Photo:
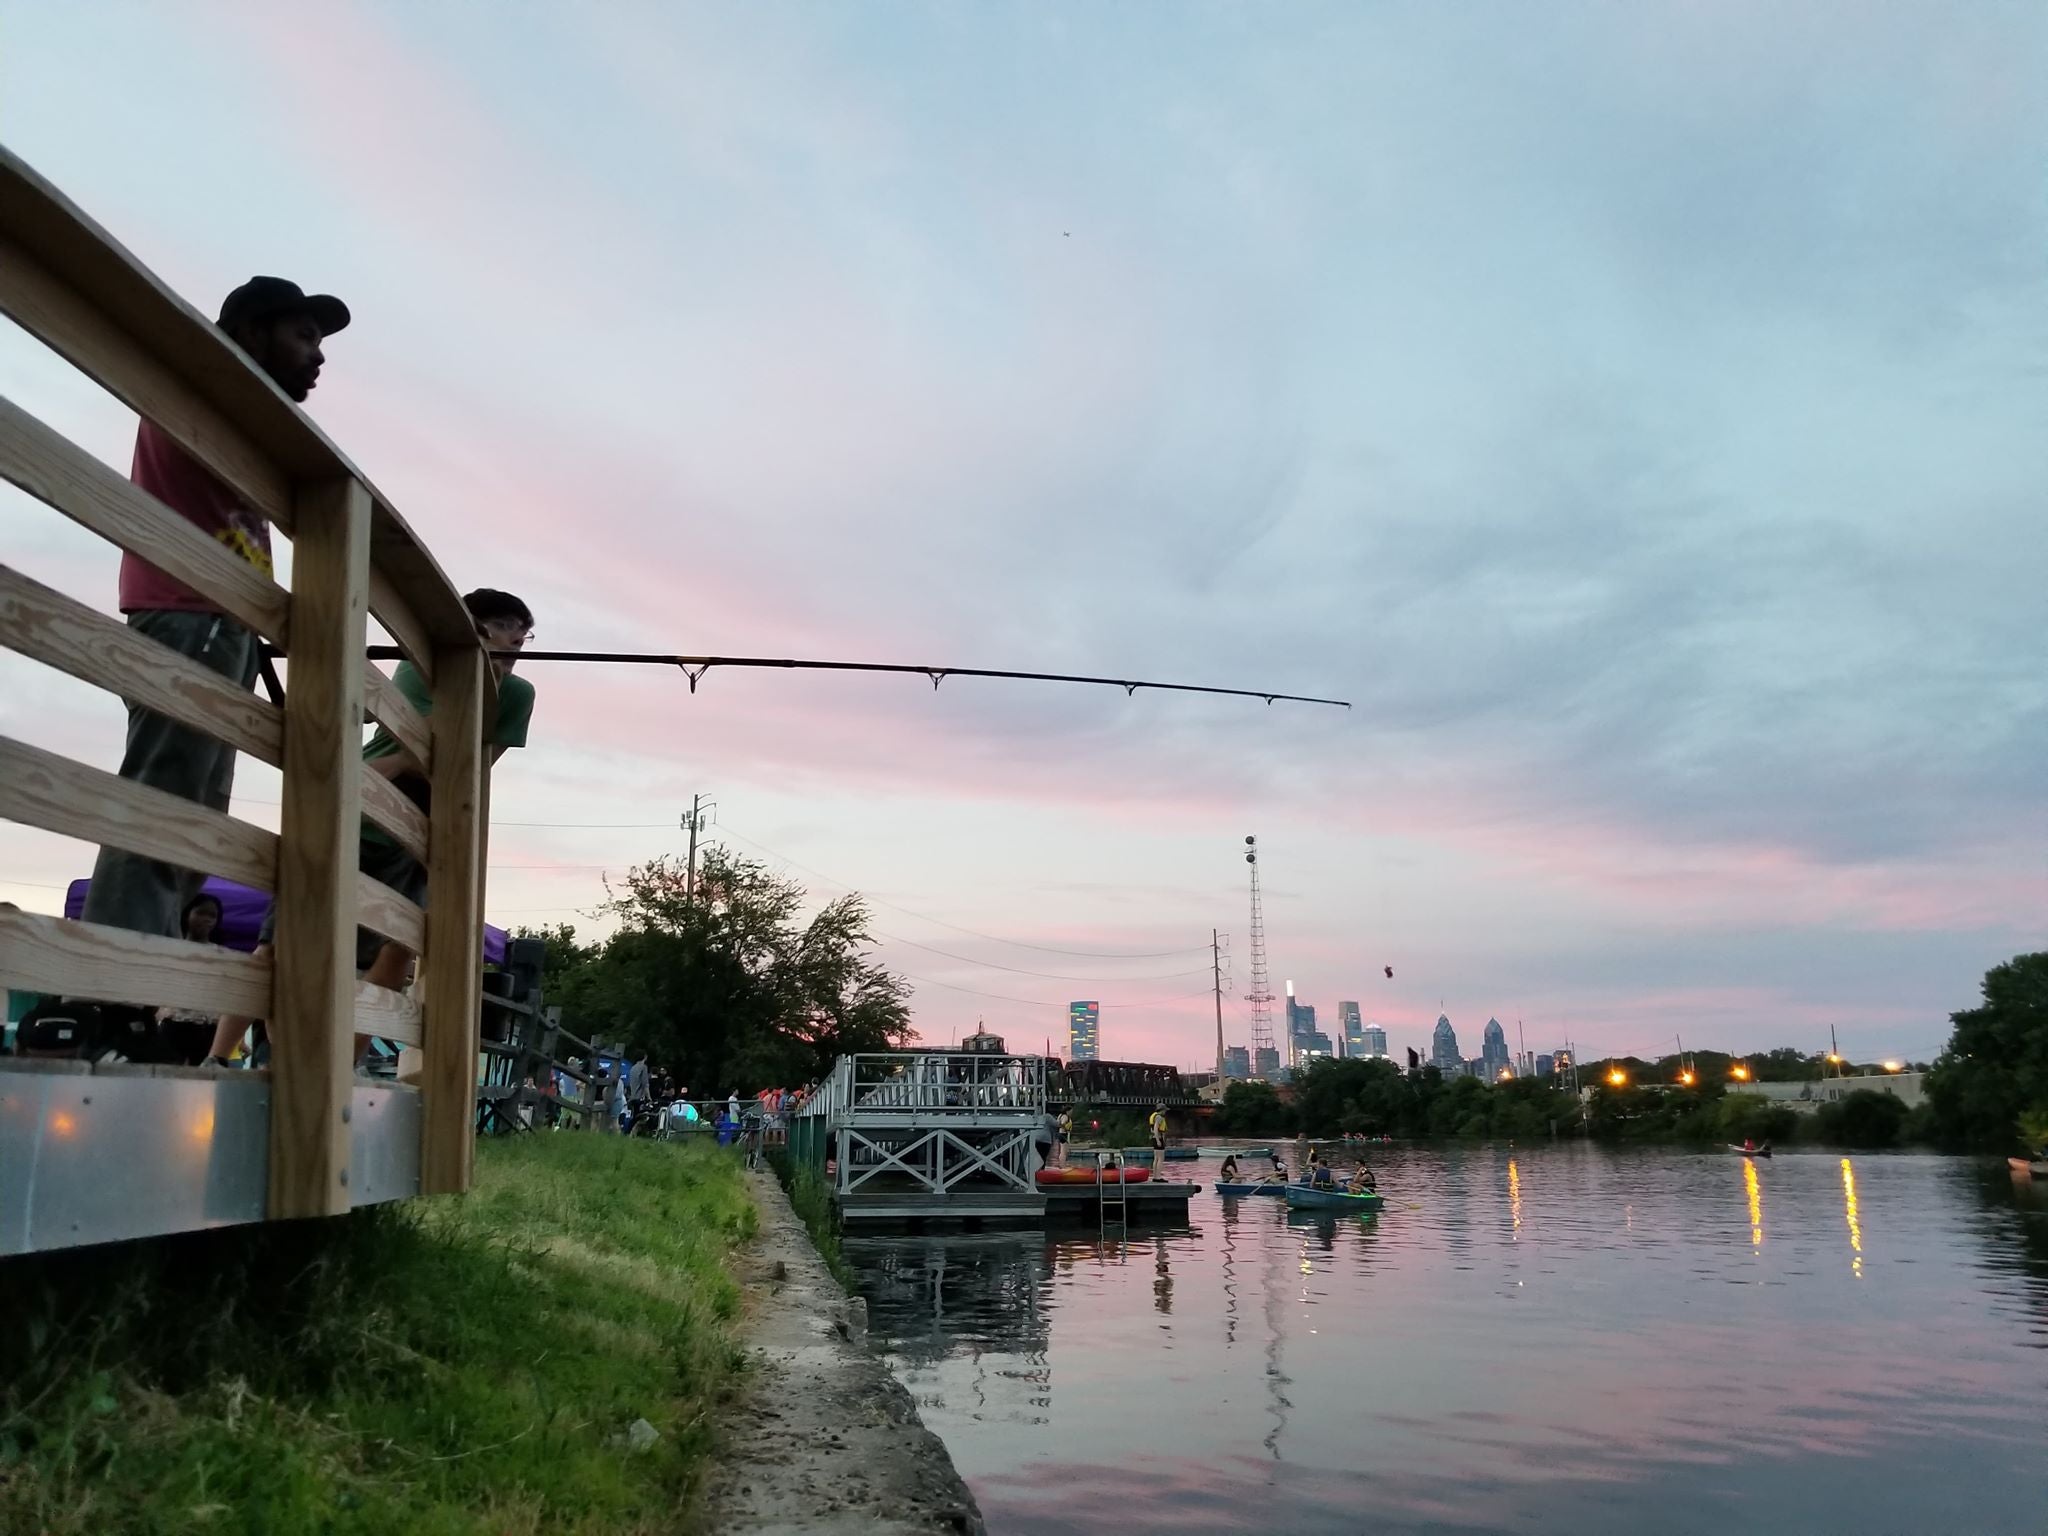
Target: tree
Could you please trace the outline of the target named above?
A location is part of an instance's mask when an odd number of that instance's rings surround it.
[[[643,1047],[700,1098],[814,1081],[844,1052],[897,1048],[911,1040],[907,985],[865,954],[873,941],[865,902],[856,894],[832,900],[806,923],[798,919],[806,895],[801,886],[715,844],[702,850],[694,890],[680,860],[664,858],[631,868],[603,908],[621,924],[611,938],[598,946],[580,947],[568,925],[537,934],[549,942],[548,992],[577,1030]]]
[[[1247,1136],[1283,1135],[1291,1131],[1293,1116],[1273,1085],[1262,1081],[1233,1081],[1228,1085],[1213,1121],[1213,1128],[1220,1134]]]
[[[2020,1115],[2048,1107],[2048,952],[2021,955],[1990,970],[1982,981],[1983,1004],[1951,1015],[1953,1030],[1949,1043],[1928,1074],[1927,1087],[1937,1137],[1946,1145],[1998,1152],[2013,1146]]]
[[[1817,1139],[1831,1144],[1856,1148],[1882,1148],[1897,1145],[1908,1111],[1904,1103],[1894,1095],[1860,1088],[1840,1100],[1824,1103],[1815,1113]]]

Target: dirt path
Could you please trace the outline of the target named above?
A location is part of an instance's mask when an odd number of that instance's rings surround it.
[[[732,1415],[732,1429],[702,1506],[708,1528],[740,1536],[982,1536],[981,1514],[940,1440],[922,1425],[910,1396],[865,1345],[864,1309],[846,1299],[822,1261],[772,1173],[764,1168],[746,1176],[761,1215],[761,1231],[737,1268],[748,1294],[744,1334],[750,1357],[748,1380]]]

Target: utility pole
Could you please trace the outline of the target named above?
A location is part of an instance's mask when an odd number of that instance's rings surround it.
[[[1223,1027],[1220,960],[1220,934],[1212,927],[1212,975],[1216,1022],[1215,1061],[1216,1082],[1220,1093],[1225,1076],[1225,1051]]]
[[[701,803],[701,795],[693,794],[691,810],[682,817],[682,824],[689,834],[686,886],[686,906],[693,905],[697,846],[699,829],[704,825],[704,814],[715,806]]]

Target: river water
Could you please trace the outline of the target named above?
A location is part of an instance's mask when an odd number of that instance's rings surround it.
[[[852,1237],[844,1245],[869,1302],[872,1334],[975,1490],[996,1536],[1066,1533],[1452,1533],[1873,1533],[2041,1536],[2048,1512],[2048,1196],[1967,1161],[1916,1155],[1781,1154],[1771,1162],[1673,1151],[1616,1152],[1576,1143],[1556,1148],[1386,1149],[1375,1160],[1389,1205],[1377,1218],[1290,1213],[1279,1200],[1196,1196],[1186,1226],[1134,1225],[1127,1242],[1086,1229]]]

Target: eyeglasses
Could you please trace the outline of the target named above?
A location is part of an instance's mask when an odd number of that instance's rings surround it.
[[[516,619],[495,619],[478,623],[476,627],[478,636],[504,648],[522,648],[532,637],[532,630]]]

